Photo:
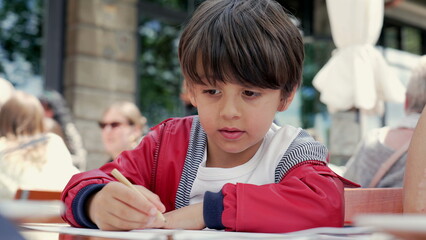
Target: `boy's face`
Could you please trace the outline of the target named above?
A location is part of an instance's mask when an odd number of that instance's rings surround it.
[[[230,156],[237,157],[237,155],[243,157],[247,161],[253,156],[261,144],[264,137],[269,129],[277,111],[283,111],[287,108],[293,97],[294,93],[288,96],[283,101],[280,90],[253,88],[249,88],[238,84],[230,83],[220,83],[216,86],[195,84],[191,86],[190,95],[191,103],[197,107],[201,123],[207,134],[208,142],[209,155],[214,154],[220,156]]]

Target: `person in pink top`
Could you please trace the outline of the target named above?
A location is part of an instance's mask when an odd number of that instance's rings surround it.
[[[327,149],[302,129],[287,125],[280,127],[273,123],[275,114],[288,108],[302,79],[304,48],[300,32],[281,5],[273,0],[207,0],[201,4],[183,30],[179,45],[179,59],[191,103],[198,109],[198,116],[168,119],[151,129],[135,150],[122,152],[113,162],[91,171],[75,175],[63,191],[62,198],[68,208],[63,217],[71,226],[116,230],[125,230],[145,228],[201,229],[205,228],[252,232],[287,232],[317,227],[343,227],[344,213],[343,189],[346,181],[334,173],[327,165]],[[133,190],[115,179],[110,173],[117,168],[148,200],[141,197]],[[158,211],[164,213],[165,221],[157,217]]]

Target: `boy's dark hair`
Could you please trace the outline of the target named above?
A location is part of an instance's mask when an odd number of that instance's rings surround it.
[[[207,0],[198,7],[182,33],[179,45],[179,59],[183,74],[188,84],[203,84],[207,81],[214,86],[216,81],[237,83],[252,87],[280,89],[284,97],[301,83],[304,54],[302,37],[298,29],[293,23],[283,7],[274,0]],[[197,70],[197,63],[202,65],[205,76],[200,76]]]

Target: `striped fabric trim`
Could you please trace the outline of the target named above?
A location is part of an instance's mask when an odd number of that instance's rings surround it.
[[[175,205],[176,209],[190,205],[189,204],[189,198],[191,190],[197,174],[198,169],[203,159],[204,153],[206,147],[207,139],[206,135],[199,121],[199,117],[194,117],[191,129],[188,151],[186,156],[182,174],[180,182],[178,187],[176,196]]]
[[[318,161],[326,163],[327,159],[326,159],[328,152],[327,148],[322,144],[314,140],[305,130],[301,130],[297,137],[293,141],[284,155],[278,164],[275,170],[275,177],[274,179],[275,183],[279,183],[286,174],[294,167],[308,161]]]

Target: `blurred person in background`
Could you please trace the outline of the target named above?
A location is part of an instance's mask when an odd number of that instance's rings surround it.
[[[46,131],[54,133],[62,137],[66,145],[72,156],[73,164],[82,171],[86,170],[86,157],[87,153],[83,145],[82,138],[75,125],[73,121],[71,112],[67,105],[65,100],[60,93],[52,90],[45,90],[39,98],[40,102],[41,102],[44,109],[45,117],[45,121]]]
[[[405,111],[405,115],[394,128],[388,126],[370,131],[358,146],[354,154],[348,162],[343,176],[358,183],[363,187],[402,187],[406,162],[407,152],[408,146],[421,113],[426,104],[426,56],[420,57],[420,62],[412,71],[411,76],[406,89]]]
[[[122,101],[111,104],[103,113],[102,120],[98,123],[102,131],[102,140],[104,148],[110,158],[109,162],[113,160],[123,151],[135,148],[139,143],[147,129],[147,119],[143,116],[138,108],[134,103],[127,101]]]
[[[10,97],[13,93],[14,92],[14,88],[12,84],[8,81],[0,77],[0,110],[1,108],[1,107]]]
[[[72,176],[80,171],[73,166],[71,156],[62,139],[58,136],[52,133],[45,133],[43,120],[44,118],[44,113],[42,105],[36,97],[21,91],[16,91],[11,97],[3,106],[0,110],[0,199],[13,199],[15,194],[18,189],[33,189],[61,191]]]

